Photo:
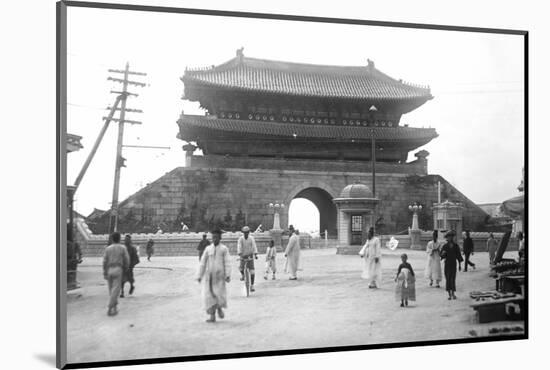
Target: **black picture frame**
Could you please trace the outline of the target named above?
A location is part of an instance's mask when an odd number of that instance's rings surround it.
[[[65,293],[67,289],[66,271],[67,257],[64,245],[67,239],[66,222],[67,217],[68,191],[66,183],[67,173],[66,154],[67,128],[67,8],[88,8],[148,12],[249,18],[355,25],[454,31],[495,34],[516,35],[522,36],[524,40],[524,107],[529,107],[529,56],[529,32],[524,30],[469,27],[412,23],[389,22],[357,19],[346,19],[297,15],[260,13],[168,7],[69,1],[59,1],[57,5],[57,63],[56,67],[57,79],[56,109],[57,117],[57,137],[56,150],[57,169],[56,173],[57,181],[56,193],[57,205],[57,244],[56,259],[57,313],[56,320],[57,328],[57,368],[88,368],[110,366],[165,363],[188,361],[197,361],[252,357],[274,356],[362,350],[369,349],[425,346],[529,339],[529,303],[528,263],[525,268],[525,330],[523,334],[502,337],[458,339],[380,344],[339,347],[305,348],[286,350],[251,352],[142,359],[131,359],[119,361],[102,361],[82,363],[66,363],[67,340],[66,335],[66,322],[67,318]],[[524,109],[524,123],[525,141],[524,145],[525,171],[524,183],[525,191],[525,210],[524,229],[528,231],[529,177],[528,145],[529,129],[528,109]],[[528,261],[528,248],[525,256]]]

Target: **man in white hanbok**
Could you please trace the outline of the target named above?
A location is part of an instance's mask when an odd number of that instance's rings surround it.
[[[227,294],[226,283],[230,282],[231,267],[230,262],[229,251],[227,247],[220,243],[221,239],[221,231],[218,229],[212,231],[212,243],[206,247],[200,261],[200,265],[197,277],[198,282],[202,284],[202,298],[205,310],[210,317],[206,322],[215,322],[216,318],[215,314],[218,313],[219,318],[224,318],[223,308],[227,308]]]
[[[359,254],[364,260],[364,264],[362,278],[368,280],[369,288],[379,288],[381,285],[382,270],[381,261],[381,244],[379,238],[374,236],[374,228],[371,227],[368,232],[367,241],[359,253]]]
[[[290,225],[288,229],[289,229],[290,235],[288,243],[286,248],[284,254],[287,259],[285,267],[285,272],[288,271],[290,275],[289,280],[297,280],[297,272],[299,263],[300,255],[300,251],[299,236],[295,232],[293,225]]]
[[[426,251],[428,256],[427,259],[427,263],[425,273],[426,278],[430,280],[429,286],[433,286],[433,281],[436,280],[436,288],[440,288],[440,281],[442,281],[442,273],[440,251],[440,245],[438,241],[438,231],[434,230],[432,235],[434,239],[427,243]]]

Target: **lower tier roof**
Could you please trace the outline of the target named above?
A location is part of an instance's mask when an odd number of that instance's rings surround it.
[[[346,126],[303,124],[275,122],[269,122],[250,120],[222,119],[209,116],[187,115],[182,115],[178,121],[180,128],[180,138],[189,141],[206,138],[208,134],[216,132],[220,133],[245,134],[277,137],[322,139],[347,140],[369,140],[373,137],[378,140],[391,141],[416,141],[422,146],[438,136],[436,130],[432,128],[396,127],[380,127]]]

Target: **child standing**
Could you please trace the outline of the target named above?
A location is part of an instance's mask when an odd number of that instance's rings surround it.
[[[397,283],[396,288],[396,299],[401,301],[401,307],[408,306],[408,300],[414,301],[416,300],[415,293],[415,277],[414,272],[411,265],[407,262],[408,256],[402,253],[401,258],[402,263],[399,265],[395,281]]]
[[[266,269],[265,273],[264,278],[266,281],[268,279],[268,275],[271,270],[272,273],[272,280],[276,279],[275,275],[276,273],[276,249],[274,246],[274,242],[275,241],[271,240],[266,252]]]

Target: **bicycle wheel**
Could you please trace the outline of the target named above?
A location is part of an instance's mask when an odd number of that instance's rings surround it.
[[[245,277],[245,284],[246,296],[248,297],[250,293],[250,275],[248,267],[245,267],[244,275]]]

